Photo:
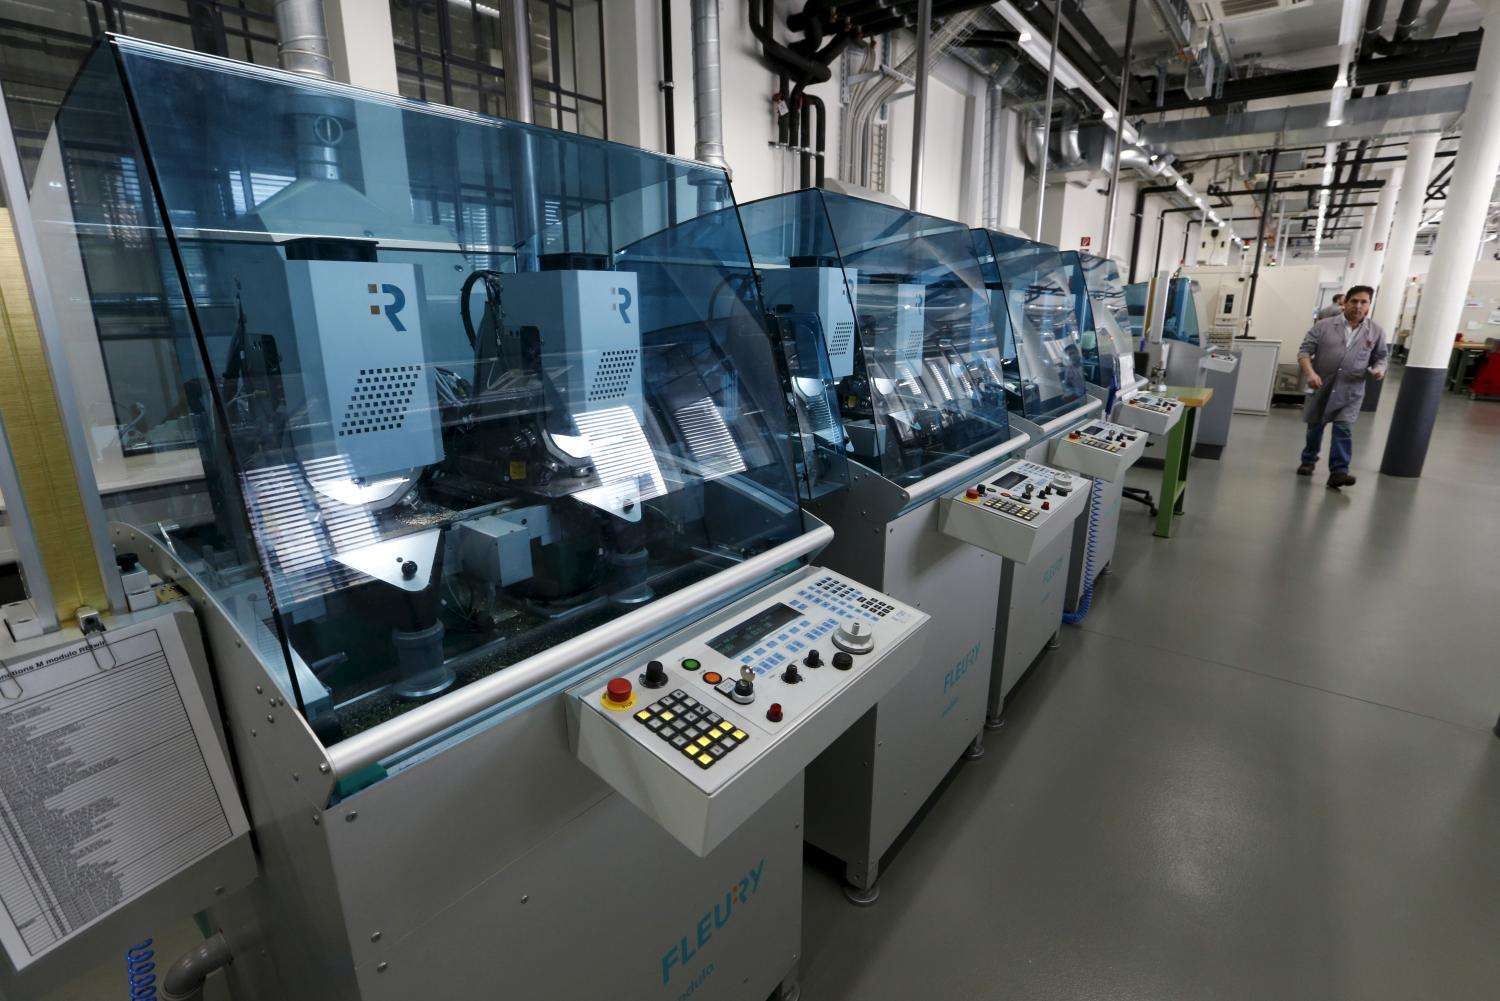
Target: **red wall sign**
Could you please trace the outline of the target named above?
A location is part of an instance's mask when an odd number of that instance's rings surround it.
[[[1088,249],[1091,244],[1091,236],[1081,236],[1081,249]]]

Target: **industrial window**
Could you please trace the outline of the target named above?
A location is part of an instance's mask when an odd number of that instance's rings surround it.
[[[505,114],[500,10],[477,0],[390,0],[400,93],[405,96],[446,104],[489,115]],[[529,0],[534,117],[537,124],[601,138],[606,138],[601,0]]]
[[[0,75],[26,176],[29,183],[57,108],[97,38],[106,31],[269,66],[276,65],[277,47],[272,0],[0,0]]]

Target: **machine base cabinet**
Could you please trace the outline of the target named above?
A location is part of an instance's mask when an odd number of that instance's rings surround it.
[[[929,614],[924,662],[903,679],[880,702],[809,767],[807,774],[807,841],[844,862],[848,883],[868,891],[878,879],[881,858],[982,729],[986,694],[984,666],[992,659],[995,628],[994,597],[1000,588],[1002,557],[946,536],[939,528],[939,503],[927,503],[881,524],[861,517],[858,496],[839,497],[818,515],[836,527],[836,540],[819,556],[819,562]]]
[[[1055,635],[1060,627],[1067,590],[1072,533],[1064,532],[1057,536],[1025,565],[1006,560],[1001,583],[995,647],[989,682],[986,723],[997,723],[1002,715],[1005,698]]]

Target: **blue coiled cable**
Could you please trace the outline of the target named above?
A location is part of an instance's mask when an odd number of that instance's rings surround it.
[[[1084,620],[1090,610],[1094,586],[1094,563],[1096,556],[1099,513],[1102,492],[1101,481],[1094,478],[1091,489],[1089,524],[1085,553],[1084,570],[1084,585],[1076,611],[1063,614],[1063,623],[1075,625]]]
[[[157,997],[157,983],[155,954],[152,948],[153,939],[148,938],[143,942],[130,948],[125,952],[129,993],[128,997],[133,1001],[154,1001]]]

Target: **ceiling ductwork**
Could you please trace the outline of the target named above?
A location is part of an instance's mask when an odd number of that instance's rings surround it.
[[[1061,125],[1051,131],[1048,171],[1060,171],[1065,173],[1084,163],[1084,157],[1080,143],[1080,126],[1078,110],[1069,104],[1062,110]],[[1026,120],[1025,149],[1028,165],[1034,173],[1038,170],[1041,159],[1041,148],[1047,132],[1045,120],[1039,112],[1035,112]]]
[[[1464,85],[1365,97],[1347,104],[1342,125],[1328,127],[1329,104],[1315,104],[1174,120],[1142,127],[1142,140],[1152,147],[1169,148],[1185,158],[1197,153],[1216,154],[1267,149],[1274,146],[1308,146],[1430,131],[1446,132],[1455,125],[1467,105],[1470,86]]]

